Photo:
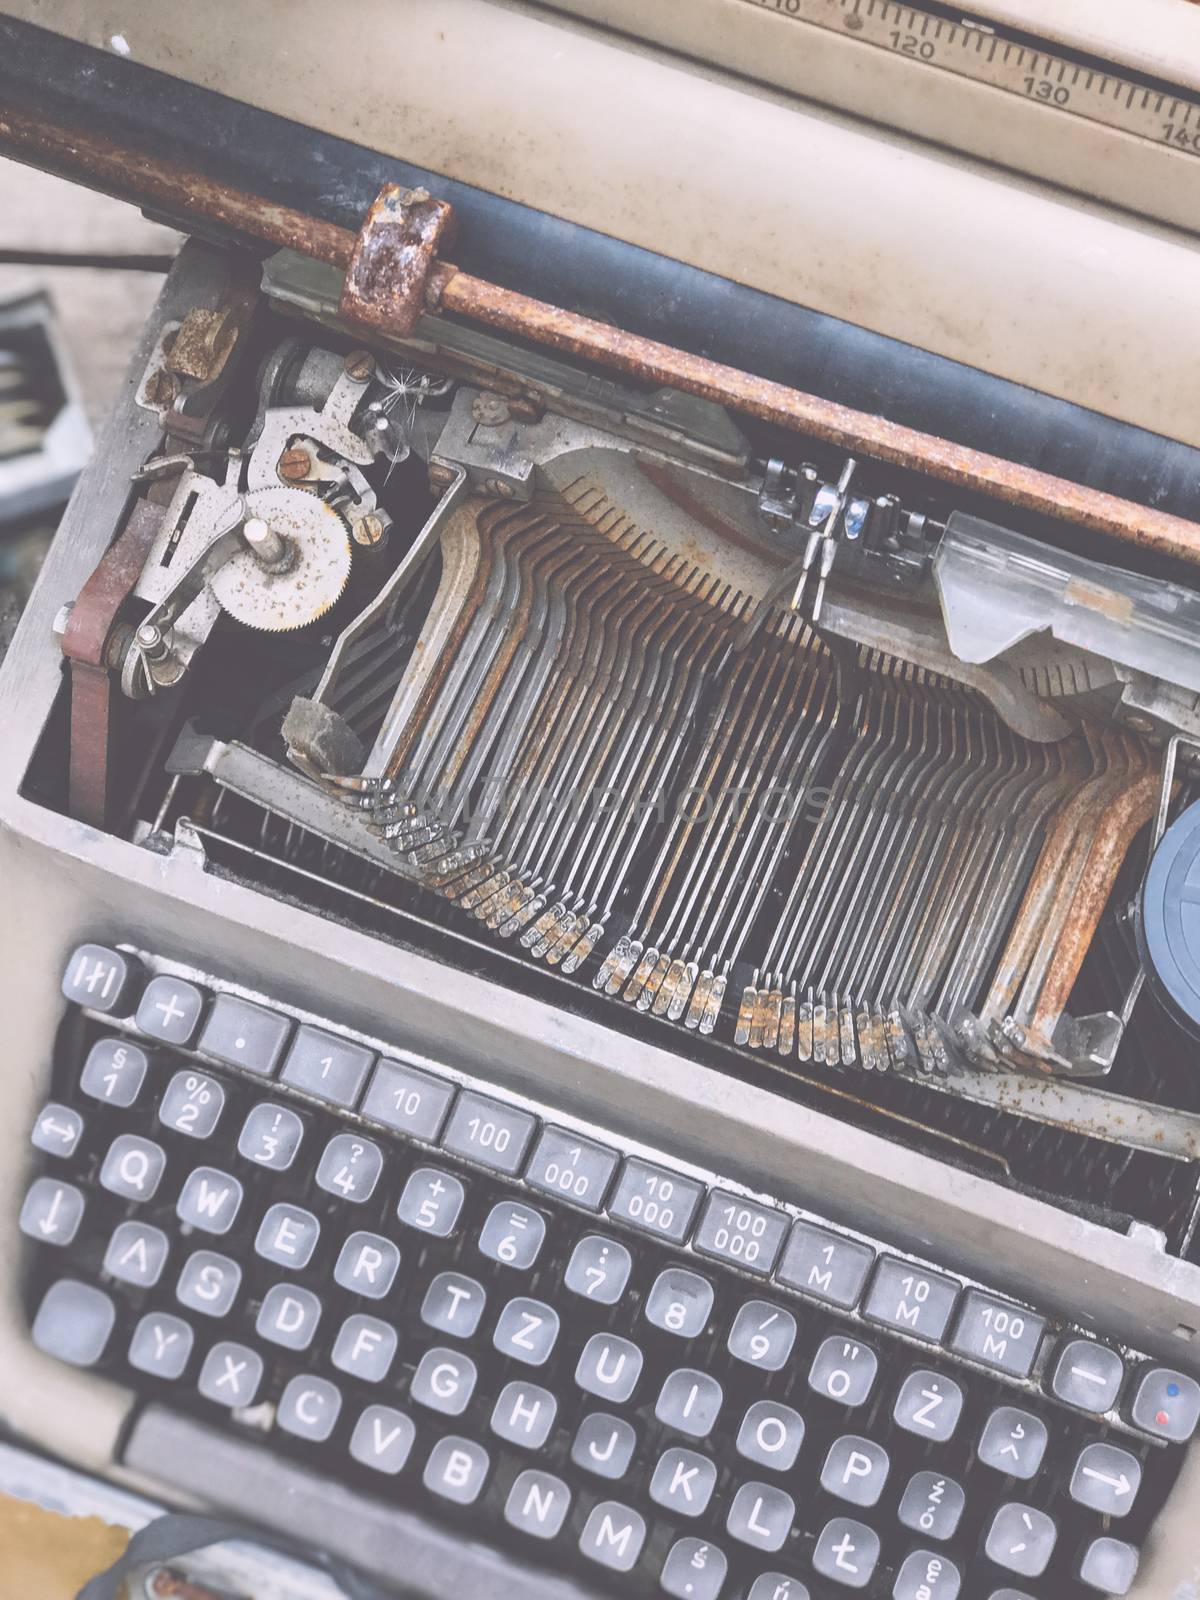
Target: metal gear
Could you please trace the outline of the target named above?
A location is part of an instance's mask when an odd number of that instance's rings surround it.
[[[210,588],[225,612],[247,626],[271,632],[291,631],[309,625],[330,610],[343,593],[350,573],[352,547],[349,527],[341,515],[324,501],[303,489],[281,485],[252,490],[245,495],[246,523],[257,520],[285,541],[287,554],[281,567],[266,567],[248,548],[232,557],[210,580]]]

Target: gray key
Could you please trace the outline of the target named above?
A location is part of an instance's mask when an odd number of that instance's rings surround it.
[[[168,1314],[152,1312],[142,1316],[135,1329],[129,1348],[127,1360],[135,1369],[166,1380],[178,1379],[186,1368],[194,1343],[194,1334],[190,1325],[181,1318]]]
[[[76,1236],[85,1211],[84,1195],[73,1185],[45,1176],[34,1181],[24,1199],[19,1218],[19,1229],[29,1237],[41,1242],[63,1247],[70,1244]]]
[[[217,994],[198,1044],[199,1051],[218,1060],[263,1077],[274,1075],[292,1026],[291,1019],[232,994]]]
[[[589,1515],[580,1537],[579,1548],[586,1558],[613,1571],[626,1572],[632,1569],[637,1560],[646,1537],[646,1526],[643,1518],[634,1510],[617,1502],[610,1501],[597,1504]]]
[[[761,1300],[753,1300],[744,1304],[738,1311],[728,1337],[727,1348],[734,1358],[765,1371],[780,1371],[789,1358],[796,1336],[797,1326],[795,1317],[786,1309]]]
[[[344,1319],[329,1359],[336,1368],[362,1381],[374,1383],[383,1381],[390,1369],[398,1348],[398,1336],[395,1328],[375,1317],[357,1313]]]
[[[38,1117],[31,1135],[31,1144],[44,1152],[64,1159],[73,1156],[83,1132],[83,1119],[78,1111],[55,1102],[50,1102],[42,1110]]]
[[[263,1376],[262,1358],[251,1348],[233,1341],[220,1341],[211,1348],[203,1364],[198,1380],[198,1391],[206,1398],[232,1409],[246,1408],[253,1403]]]
[[[954,1280],[921,1268],[915,1264],[896,1257],[882,1257],[878,1264],[863,1306],[863,1316],[920,1338],[937,1341],[941,1339],[950,1320],[960,1288]]]
[[[557,1409],[557,1401],[554,1395],[539,1386],[514,1381],[507,1384],[497,1398],[491,1417],[491,1429],[500,1437],[513,1444],[535,1449],[544,1445],[553,1425]]]
[[[943,1374],[920,1369],[908,1375],[900,1389],[893,1410],[893,1417],[898,1426],[922,1438],[943,1442],[952,1436],[961,1416],[964,1402],[963,1392],[958,1383]]]
[[[728,1262],[760,1275],[769,1274],[774,1265],[789,1226],[787,1214],[718,1189],[710,1194],[692,1242],[697,1252]]]
[[[791,1496],[781,1489],[772,1485],[752,1481],[740,1485],[729,1509],[725,1525],[727,1532],[738,1541],[767,1552],[775,1552],[783,1546],[795,1518],[795,1504]]]
[[[949,1540],[957,1529],[965,1504],[965,1496],[961,1486],[953,1479],[935,1472],[923,1471],[913,1475],[906,1486],[898,1510],[898,1519],[908,1529],[939,1540]]]
[[[116,1308],[108,1295],[96,1288],[73,1279],[62,1279],[53,1284],[43,1297],[33,1323],[32,1336],[34,1344],[45,1353],[65,1362],[81,1367],[92,1367],[103,1355],[116,1321]]]
[[[486,1301],[486,1294],[482,1285],[476,1280],[458,1272],[442,1272],[431,1283],[423,1301],[420,1314],[422,1321],[428,1326],[446,1334],[468,1339],[477,1329]]]
[[[429,1143],[436,1142],[455,1092],[455,1085],[439,1080],[424,1072],[400,1063],[385,1060],[377,1064],[361,1108],[363,1115],[385,1126]]]
[[[747,1600],[810,1600],[810,1593],[806,1585],[795,1577],[776,1572],[766,1572],[756,1578],[748,1593]]]
[[[869,1246],[799,1219],[794,1224],[776,1275],[780,1283],[799,1289],[823,1302],[847,1309],[857,1304],[876,1253]]]
[[[290,1109],[262,1101],[248,1113],[240,1134],[237,1147],[239,1154],[261,1166],[274,1171],[286,1171],[293,1163],[303,1135],[303,1123],[300,1117]]]
[[[131,996],[131,991],[141,971],[140,963],[118,951],[95,944],[84,944],[75,950],[66,965],[62,982],[62,993],[69,1002],[110,1015],[124,1015]]]
[[[575,1381],[585,1391],[615,1403],[622,1403],[629,1399],[637,1383],[643,1363],[643,1354],[639,1347],[630,1341],[615,1335],[598,1333],[590,1337],[581,1354],[575,1371]]]
[[[815,1392],[847,1407],[856,1407],[865,1403],[871,1394],[878,1368],[877,1356],[873,1350],[853,1339],[835,1335],[824,1340],[815,1355],[808,1377],[809,1387]]]
[[[714,1289],[708,1280],[686,1269],[675,1267],[666,1269],[659,1274],[651,1288],[645,1302],[645,1317],[652,1325],[683,1338],[696,1337],[704,1331],[714,1300]]]
[[[136,1101],[150,1065],[147,1053],[140,1045],[118,1038],[105,1038],[97,1041],[90,1050],[81,1074],[80,1085],[81,1092],[101,1102],[127,1108]]]
[[[665,1450],[657,1462],[649,1487],[650,1498],[657,1504],[680,1516],[699,1517],[706,1509],[716,1485],[717,1469],[710,1459],[692,1450],[676,1447]]]
[[[593,1233],[584,1237],[575,1245],[564,1275],[564,1285],[570,1291],[605,1305],[615,1304],[625,1289],[632,1267],[632,1257],[624,1245],[615,1240]]]
[[[547,1127],[542,1131],[524,1176],[524,1181],[535,1188],[554,1195],[590,1211],[599,1211],[619,1160],[617,1152],[591,1140],[579,1137],[559,1128]]]
[[[477,1370],[474,1362],[462,1352],[443,1347],[435,1347],[425,1352],[413,1376],[409,1393],[413,1402],[446,1415],[457,1416],[466,1408],[477,1381]]]
[[[152,1199],[160,1184],[166,1165],[166,1156],[160,1145],[136,1135],[120,1134],[112,1142],[101,1169],[100,1182],[109,1191],[131,1201],[146,1201]]]
[[[320,1299],[308,1289],[289,1284],[276,1284],[269,1289],[263,1299],[256,1321],[256,1332],[260,1338],[291,1350],[306,1350],[314,1338],[323,1308]]]
[[[579,1426],[572,1445],[571,1461],[581,1469],[609,1480],[620,1479],[629,1468],[637,1443],[637,1436],[632,1426],[625,1420],[606,1413],[594,1412],[585,1416]]]
[[[481,1445],[459,1436],[448,1436],[438,1441],[431,1452],[423,1474],[423,1482],[430,1491],[454,1503],[464,1505],[472,1504],[482,1491],[490,1464],[488,1453]]]
[[[493,1345],[502,1354],[532,1366],[541,1366],[549,1359],[559,1332],[559,1316],[550,1306],[531,1298],[519,1297],[509,1301],[500,1314],[493,1336]]]
[[[1130,1410],[1131,1418],[1135,1425],[1156,1437],[1174,1442],[1184,1442],[1190,1438],[1200,1418],[1200,1387],[1195,1380],[1175,1370],[1155,1367],[1144,1371],[1137,1382]]]
[[[1124,1362],[1117,1352],[1087,1339],[1073,1339],[1064,1345],[1058,1355],[1050,1382],[1051,1392],[1062,1401],[1079,1409],[1096,1414],[1107,1412],[1115,1403],[1124,1377]]]
[[[442,1137],[442,1148],[502,1173],[515,1174],[520,1168],[536,1127],[536,1119],[528,1113],[475,1093],[464,1090],[457,1100]]]
[[[1108,1442],[1098,1441],[1085,1446],[1079,1454],[1070,1482],[1070,1495],[1073,1500],[1105,1515],[1121,1517],[1131,1509],[1140,1485],[1142,1470],[1139,1460],[1128,1451]]]
[[[320,1223],[314,1214],[298,1206],[281,1202],[271,1206],[265,1214],[257,1234],[254,1247],[256,1254],[276,1264],[295,1270],[302,1270],[310,1262],[320,1235]]]
[[[279,1428],[295,1436],[314,1442],[324,1442],[332,1433],[342,1406],[342,1393],[333,1383],[321,1377],[308,1374],[298,1374],[288,1382],[278,1403],[275,1420]]]
[[[1045,1570],[1053,1553],[1057,1538],[1057,1525],[1047,1514],[1033,1507],[1017,1503],[1004,1503],[995,1512],[985,1540],[985,1554],[996,1564],[1023,1577],[1039,1577]]]
[[[223,1235],[231,1229],[241,1207],[243,1192],[242,1184],[230,1174],[211,1167],[201,1167],[193,1170],[185,1181],[176,1206],[176,1214],[185,1225],[216,1235]]]
[[[379,1146],[372,1141],[346,1133],[333,1135],[326,1145],[317,1168],[316,1179],[318,1186],[328,1192],[351,1202],[362,1203],[368,1200],[376,1188],[383,1166],[383,1153]]]
[[[393,1242],[375,1233],[359,1231],[349,1235],[341,1250],[334,1271],[334,1282],[348,1291],[374,1299],[384,1298],[391,1291],[400,1263],[400,1251]]]
[[[829,1520],[819,1536],[812,1557],[813,1568],[821,1575],[848,1588],[863,1589],[869,1584],[879,1559],[880,1541],[873,1529],[853,1519],[839,1517]]]
[[[1138,1569],[1139,1557],[1137,1549],[1128,1543],[1109,1537],[1099,1537],[1092,1541],[1084,1551],[1079,1563],[1079,1575],[1082,1583],[1106,1596],[1125,1596],[1132,1586]]]
[[[951,1349],[1008,1375],[1023,1379],[1032,1370],[1045,1329],[1045,1319],[1022,1307],[971,1288],[965,1294],[949,1345]]]
[[[694,1369],[686,1368],[671,1372],[664,1381],[655,1408],[655,1415],[664,1425],[697,1438],[705,1437],[711,1432],[723,1401],[723,1390],[718,1381],[710,1375]]]
[[[675,1542],[668,1553],[660,1578],[660,1587],[675,1600],[717,1600],[727,1572],[727,1559],[717,1547],[695,1537],[685,1537]]]
[[[167,975],[161,975],[151,979],[143,994],[136,1013],[136,1025],[140,1032],[172,1046],[185,1047],[191,1043],[198,1028],[205,1001],[204,993],[192,983]]]
[[[369,1405],[361,1414],[355,1426],[349,1445],[349,1454],[359,1463],[386,1475],[393,1476],[401,1471],[409,1458],[416,1434],[415,1426],[408,1416],[392,1407],[383,1405]]]
[[[460,1181],[450,1173],[432,1168],[424,1167],[415,1170],[408,1179],[397,1206],[397,1217],[401,1222],[437,1237],[447,1237],[453,1230],[465,1197],[465,1191]]]
[[[375,1058],[374,1053],[362,1046],[308,1025],[302,1025],[298,1030],[287,1056],[281,1076],[282,1081],[321,1100],[348,1109],[356,1103]]]
[[[215,1318],[226,1316],[233,1304],[241,1282],[241,1267],[230,1258],[211,1251],[201,1250],[193,1253],[184,1264],[176,1290],[176,1298],[190,1309]]]
[[[485,1221],[478,1240],[480,1252],[486,1257],[517,1269],[528,1269],[536,1262],[545,1238],[546,1224],[542,1214],[520,1203],[504,1201],[494,1206]]]
[[[805,1424],[800,1415],[790,1407],[774,1401],[764,1400],[752,1403],[745,1413],[737,1437],[736,1446],[738,1453],[748,1460],[777,1471],[789,1471],[794,1464],[805,1435]]]
[[[540,1539],[553,1539],[561,1529],[570,1505],[571,1495],[568,1486],[560,1479],[544,1471],[527,1468],[514,1479],[504,1509],[504,1520],[515,1529]]]
[[[115,1278],[140,1288],[151,1288],[159,1281],[166,1264],[169,1248],[167,1235],[160,1228],[134,1221],[119,1223],[111,1238],[104,1259],[104,1271]]]
[[[892,1591],[893,1600],[956,1600],[961,1587],[961,1572],[958,1566],[943,1553],[926,1550],[915,1550],[906,1557],[899,1570]]]
[[[163,1095],[158,1114],[161,1124],[195,1139],[207,1138],[214,1131],[225,1104],[225,1091],[217,1080],[206,1074],[190,1071],[180,1071],[172,1077]]]
[[[608,1205],[609,1215],[655,1237],[681,1244],[689,1232],[693,1218],[705,1191],[699,1182],[635,1158],[628,1158],[624,1165],[614,1193]]]
[[[985,1424],[977,1450],[979,1461],[1016,1479],[1027,1480],[1036,1475],[1045,1452],[1048,1436],[1045,1424],[1036,1416],[1019,1408],[1003,1406],[992,1411]]]
[[[820,1479],[823,1488],[835,1497],[866,1509],[878,1503],[891,1468],[887,1452],[877,1444],[860,1436],[846,1435],[835,1440],[828,1451]]]

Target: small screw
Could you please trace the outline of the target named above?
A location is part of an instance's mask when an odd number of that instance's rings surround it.
[[[449,467],[440,463],[431,463],[428,474],[430,484],[435,487],[443,488],[449,486],[454,478],[454,471]]]
[[[509,406],[503,398],[498,395],[489,393],[476,394],[472,402],[471,409],[473,420],[481,426],[499,426],[509,420],[510,414]]]
[[[369,547],[378,545],[384,537],[386,530],[383,520],[377,512],[370,512],[361,517],[353,526],[353,537],[356,543]]]
[[[510,498],[514,496],[515,490],[512,484],[505,480],[494,478],[486,481],[483,486],[486,492],[505,498]]]
[[[60,638],[64,635],[74,608],[74,602],[66,602],[60,607],[55,616],[52,625],[53,633]]]
[[[1001,1026],[1001,1032],[1004,1038],[1016,1048],[1021,1048],[1026,1042],[1026,1030],[1013,1017],[1007,1016]]]
[[[159,662],[167,657],[168,649],[163,632],[157,625],[146,621],[136,629],[135,637],[139,650],[149,662]]]
[[[175,378],[167,372],[161,370],[152,374],[145,383],[144,396],[146,402],[157,409],[168,410],[173,404],[179,391]]]
[[[344,371],[354,382],[365,383],[373,376],[375,369],[375,362],[370,353],[364,350],[359,350],[348,353],[344,361]]]
[[[1140,734],[1148,735],[1154,731],[1154,722],[1148,717],[1139,713],[1126,717],[1126,724],[1131,730]]]
[[[302,446],[287,448],[280,457],[277,468],[279,476],[286,481],[293,482],[304,481],[312,475],[313,463],[310,452]]]

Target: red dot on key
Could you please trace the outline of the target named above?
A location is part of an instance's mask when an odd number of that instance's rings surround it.
[[[1170,1420],[1169,1415],[1166,1411],[1160,1410],[1156,1413],[1155,1420],[1159,1426],[1166,1426]]]

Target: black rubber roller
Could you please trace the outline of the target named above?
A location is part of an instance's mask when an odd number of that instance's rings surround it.
[[[1138,923],[1138,941],[1150,984],[1168,1009],[1192,1032],[1200,1035],[1200,801],[1189,806],[1168,829],[1153,856],[1142,890]]]

